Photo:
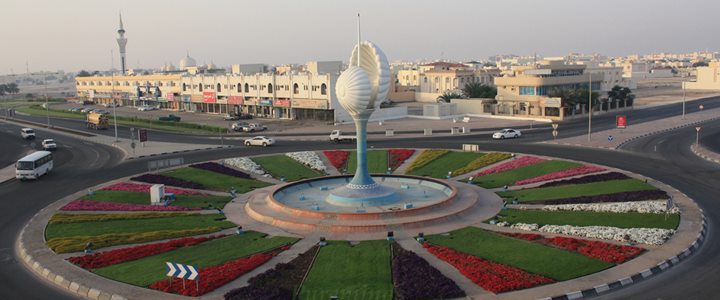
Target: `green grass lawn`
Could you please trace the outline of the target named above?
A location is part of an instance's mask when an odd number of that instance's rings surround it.
[[[653,190],[657,188],[642,181],[635,179],[625,179],[623,180],[616,180],[583,184],[569,185],[541,188],[534,188],[503,192],[497,192],[498,195],[505,198],[512,198],[517,197],[519,202],[528,202],[549,200],[583,196],[591,196],[615,193],[644,190]]]
[[[494,188],[501,187],[505,185],[511,185],[518,181],[543,175],[576,167],[581,166],[580,164],[567,161],[553,160],[549,160],[523,167],[510,170],[503,172],[490,174],[485,176],[478,177],[473,179],[473,182],[478,185],[485,188]]]
[[[468,227],[452,232],[450,236],[437,235],[425,236],[430,243],[449,247],[462,252],[499,263],[517,267],[530,272],[552,278],[559,281],[564,281],[600,271],[612,266],[611,264],[584,256],[580,254],[552,247],[529,241],[507,237],[475,227]]]
[[[150,205],[150,194],[148,193],[124,191],[111,191],[99,190],[94,192],[93,196],[86,195],[80,199],[106,202],[125,203]],[[203,195],[176,195],[176,200],[171,203],[171,206],[179,206],[191,208],[218,208],[222,209],[231,199],[231,197],[225,196]]]
[[[173,170],[161,173],[163,175],[191,181],[203,184],[206,188],[217,191],[228,192],[233,186],[237,191],[239,193],[244,193],[252,190],[256,188],[260,188],[272,185],[269,183],[263,182],[251,179],[247,179],[235,177],[201,169],[187,167]]]
[[[58,238],[80,236],[96,236],[104,234],[129,233],[138,233],[165,230],[179,230],[210,227],[228,228],[236,226],[231,222],[217,219],[225,217],[218,214],[192,214],[194,215],[167,217],[126,220],[114,220],[93,222],[50,224],[46,227],[45,234],[47,240]]]
[[[472,161],[486,154],[482,153],[464,152],[456,152],[452,151],[432,161],[427,164],[415,169],[408,173],[409,175],[423,176],[427,176],[435,178],[446,178],[448,173],[464,167]]]
[[[371,150],[367,152],[368,167],[369,173],[381,173],[383,174],[387,172],[388,164],[388,154],[386,150]],[[347,163],[347,174],[354,174],[357,167],[357,156],[356,151],[351,151]]]
[[[609,226],[623,228],[655,228],[674,229],[678,226],[680,219],[679,214],[667,214],[635,213],[636,212],[627,213],[593,212],[577,211],[552,211],[530,210],[507,209],[501,211],[498,216],[500,221],[505,221],[511,223],[525,223],[545,225],[601,226]]]
[[[159,280],[166,279],[166,262],[171,262],[191,265],[201,268],[218,265],[231,260],[270,250],[288,244],[294,243],[297,239],[288,237],[278,237],[266,238],[263,233],[249,231],[242,235],[232,235],[222,238],[213,240],[196,245],[140,259],[93,270],[97,274],[115,280],[138,286],[147,286]]]
[[[251,159],[258,164],[275,178],[279,179],[283,178],[288,182],[321,176],[324,175],[318,171],[317,171],[307,167],[293,159],[285,155],[272,155],[274,156],[255,157]]]
[[[391,259],[390,246],[386,240],[377,240],[375,241],[364,241],[357,245],[352,246],[347,241],[330,241],[327,246],[322,247],[302,287],[300,294],[300,299],[310,299],[325,300],[334,295],[342,299],[393,299],[393,288],[391,276],[390,259]]]

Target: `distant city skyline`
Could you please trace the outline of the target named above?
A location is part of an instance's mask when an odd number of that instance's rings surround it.
[[[668,52],[718,51],[720,40],[708,35],[720,22],[714,15],[720,4],[710,0],[674,1],[623,1],[613,0],[593,3],[573,0],[533,1],[448,1],[439,6],[433,1],[281,1],[216,1],[205,3],[185,1],[136,1],[112,2],[87,0],[66,2],[62,1],[36,0],[5,3],[0,13],[0,31],[7,46],[0,57],[0,74],[25,73],[27,60],[30,72],[62,70],[110,70],[112,53],[115,69],[121,69],[117,43],[118,13],[122,11],[127,40],[127,68],[158,68],[167,63],[176,64],[187,52],[201,64],[212,62],[220,67],[236,63],[264,63],[271,64],[304,63],[310,60],[348,60],[347,53],[355,43],[355,15],[359,12],[363,19],[363,39],[371,40],[382,46],[390,60],[446,59],[451,60],[483,60],[492,55],[501,54],[560,56],[573,52],[614,56]]]

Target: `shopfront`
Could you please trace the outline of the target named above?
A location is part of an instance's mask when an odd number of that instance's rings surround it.
[[[275,99],[273,102],[273,118],[280,119],[289,119],[291,118],[290,111],[291,101],[288,99]]]
[[[292,119],[299,120],[309,120],[332,121],[334,118],[334,111],[328,109],[328,101],[319,99],[293,99],[291,102]]]

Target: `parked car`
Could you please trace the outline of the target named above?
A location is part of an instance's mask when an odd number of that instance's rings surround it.
[[[107,103],[102,105],[105,107],[110,108],[117,107],[117,104],[113,103]]]
[[[159,117],[159,120],[162,121],[170,121],[179,122],[181,119],[181,117],[171,114],[167,116],[163,116]]]
[[[262,131],[267,130],[267,127],[258,123],[249,123],[249,124],[242,126],[242,131],[247,132],[251,132]]]
[[[156,110],[157,108],[152,106],[146,105],[144,105],[137,108],[139,109],[137,110],[142,111],[147,111]]]
[[[85,113],[87,113],[93,110],[93,108],[87,107],[83,108],[80,111],[80,112]]]
[[[223,118],[224,120],[229,121],[235,120],[239,120],[239,116],[234,114],[225,114]]]
[[[42,142],[42,146],[43,150],[48,151],[52,151],[56,149],[57,149],[57,145],[53,139],[44,139]]]
[[[93,112],[105,115],[109,115],[110,113],[110,112],[100,109],[94,109]]]
[[[492,138],[495,139],[516,138],[520,137],[522,133],[518,130],[514,129],[503,129],[503,130],[493,133]]]
[[[248,139],[247,138],[244,142],[246,146],[261,146],[266,147],[274,144],[275,143],[274,139],[268,137],[262,136],[258,136]]]
[[[33,139],[36,137],[35,134],[34,130],[31,128],[22,128],[21,131],[21,136],[25,139]]]

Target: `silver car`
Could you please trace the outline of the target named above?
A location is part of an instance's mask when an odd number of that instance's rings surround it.
[[[495,139],[516,138],[520,137],[522,133],[518,130],[514,129],[503,129],[503,130],[493,133],[492,138]]]
[[[261,146],[266,147],[274,144],[275,140],[269,137],[262,136],[259,136],[244,140],[244,144],[247,146]]]

